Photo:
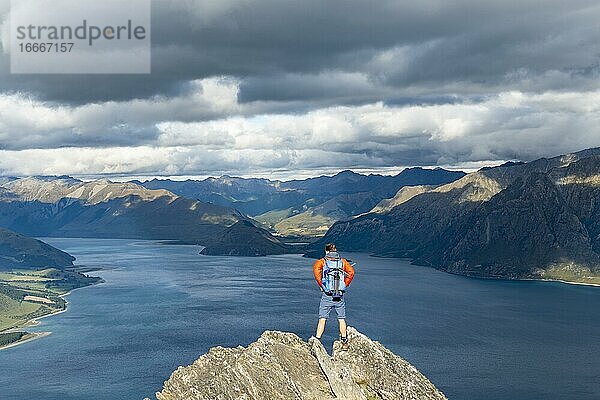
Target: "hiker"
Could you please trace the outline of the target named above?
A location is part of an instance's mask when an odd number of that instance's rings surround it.
[[[345,259],[341,258],[337,251],[335,244],[330,243],[325,246],[325,257],[316,261],[313,267],[314,276],[322,292],[319,308],[319,319],[316,334],[316,338],[320,340],[325,328],[327,319],[332,309],[335,309],[338,318],[340,335],[343,350],[347,350],[349,346],[346,330],[346,323],[345,302],[343,296],[345,291],[352,281],[355,273],[352,265]]]

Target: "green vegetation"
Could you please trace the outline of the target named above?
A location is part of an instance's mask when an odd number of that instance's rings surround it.
[[[336,220],[327,216],[307,211],[282,220],[275,225],[275,229],[280,235],[287,236],[319,237],[324,235],[328,229]]]
[[[45,275],[52,269],[46,269],[44,270],[37,271],[21,270],[15,270],[11,272],[0,272],[0,281],[19,281],[23,280],[30,281],[46,281],[54,278],[49,278]]]
[[[543,279],[558,280],[568,282],[600,285],[600,271],[593,271],[589,268],[572,263],[565,263],[561,264],[557,264],[553,265],[541,273]]]
[[[35,270],[23,270],[19,269],[0,272],[0,332],[25,325],[29,320],[60,311],[66,309],[66,301],[60,296],[75,288],[86,286],[96,283],[101,279],[87,276],[74,270],[61,270],[53,268]],[[17,337],[15,332],[0,333],[0,346],[23,339]],[[3,344],[3,340],[8,343]]]
[[[0,347],[2,347],[20,340],[24,337],[28,335],[28,333],[26,332],[10,332],[8,333],[0,333]]]
[[[22,296],[18,291],[12,292],[9,286],[8,290],[4,285],[0,285],[0,331],[20,326],[25,323],[35,315],[49,307],[36,303],[22,300]]]
[[[98,281],[99,278],[89,277],[74,269],[62,270],[51,268],[39,270],[13,270],[9,272],[0,272],[0,284],[9,285],[14,288],[22,289],[26,291],[41,292],[43,296],[47,291],[51,295],[60,295],[68,292],[76,288],[90,285]]]
[[[293,210],[295,209],[291,207],[290,208],[279,210],[274,210],[255,216],[254,219],[262,224],[264,228],[270,229],[274,229],[275,225],[281,221],[299,212]]]

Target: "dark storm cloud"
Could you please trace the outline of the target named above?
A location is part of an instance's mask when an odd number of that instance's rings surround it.
[[[327,96],[347,98],[354,87],[345,85],[344,79],[330,81],[325,90],[306,89],[302,76],[310,83],[313,77],[328,71],[362,74],[374,84],[369,88],[359,88],[357,102],[368,92],[367,100],[374,95],[386,98],[390,89],[401,90],[411,86],[417,95],[421,86],[462,82],[465,92],[495,91],[499,84],[517,84],[526,77],[532,91],[569,85],[543,76],[550,71],[561,71],[587,82],[584,72],[598,65],[599,9],[594,1],[547,1],[543,2],[513,1],[492,2],[470,1],[379,1],[375,7],[371,1],[329,0],[284,1],[280,0],[250,1],[157,1],[153,3],[152,35],[153,49],[153,73],[149,76],[9,76],[6,55],[1,58],[0,91],[27,91],[45,100],[82,104],[88,102],[145,98],[156,95],[175,96],[184,90],[188,81],[217,75],[234,76],[242,80],[240,96],[243,101],[262,100],[293,100],[327,102]],[[283,90],[277,91],[277,82],[282,82]],[[274,84],[261,84],[274,77]],[[453,88],[453,93],[462,91],[459,85]]]

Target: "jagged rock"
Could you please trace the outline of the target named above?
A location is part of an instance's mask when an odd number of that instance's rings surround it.
[[[335,397],[346,400],[367,400],[367,398],[358,385],[352,378],[352,375],[347,367],[338,365],[334,363],[319,340],[313,337],[309,341],[313,354],[317,359]]]
[[[331,399],[360,400],[445,399],[444,395],[424,376],[408,363],[377,342],[373,341],[353,328],[349,328],[350,351],[341,351],[339,343],[335,345],[333,357],[329,357],[318,340],[313,338],[307,343],[294,334],[274,331],[265,331],[258,340],[247,347],[227,348],[215,347],[189,366],[178,368],[165,383],[162,391],[156,394],[157,400],[300,400],[323,400]]]
[[[365,335],[350,327],[348,333],[351,348],[347,351],[341,350],[341,342],[334,343],[333,361],[334,365],[341,369],[347,369],[355,382],[360,386],[368,399],[397,400],[403,399],[426,400],[436,400],[445,399],[444,395],[422,374],[413,366],[386,348],[378,342],[372,340]]]

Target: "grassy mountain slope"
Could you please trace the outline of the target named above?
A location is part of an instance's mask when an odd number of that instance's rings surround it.
[[[41,241],[24,236],[0,227],[0,270],[16,268],[36,268],[49,267],[64,268],[73,264],[74,257]]]

